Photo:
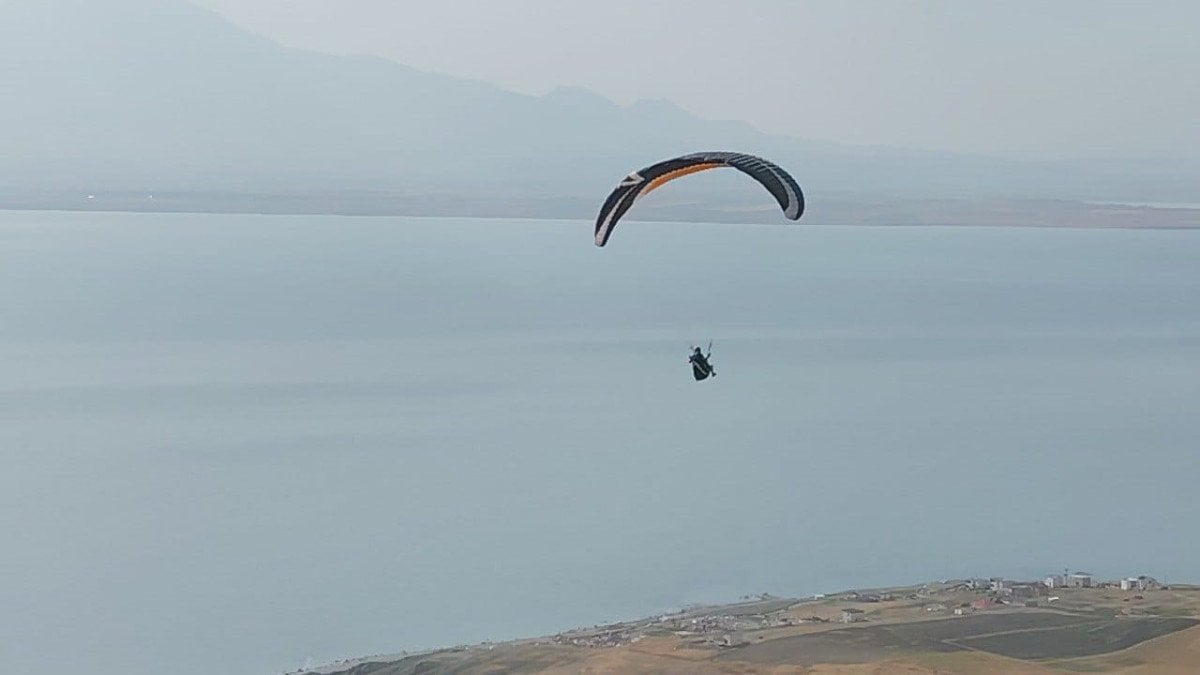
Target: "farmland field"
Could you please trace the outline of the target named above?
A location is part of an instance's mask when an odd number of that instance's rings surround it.
[[[1182,618],[1154,618],[1096,620],[1058,627],[965,638],[957,642],[968,647],[1019,659],[1074,658],[1118,651],[1157,637],[1197,625],[1200,621]]]
[[[983,651],[1020,659],[1040,659],[1081,657],[1120,650],[1153,638],[1197,625],[1200,621],[1180,618],[1093,618],[1046,612],[1023,612],[979,615],[960,618],[840,629],[767,641],[723,654],[723,659],[761,663],[865,663],[917,653],[967,651]]]

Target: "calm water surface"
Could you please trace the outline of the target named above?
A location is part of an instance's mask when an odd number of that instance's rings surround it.
[[[1200,541],[1193,535],[1200,506],[1200,232],[934,228],[879,229],[625,223],[603,251],[592,246],[590,224],[499,220],[32,213],[0,214],[0,672],[270,673],[346,656],[545,633],[751,593],[799,594],[961,575],[1038,575],[1068,566],[1110,576],[1147,573],[1166,580],[1200,580]],[[698,385],[688,375],[687,347],[712,338],[718,378]]]

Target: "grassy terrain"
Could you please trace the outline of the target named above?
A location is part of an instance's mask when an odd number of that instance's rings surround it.
[[[1116,618],[1107,620],[1093,621],[1040,630],[1030,630],[962,639],[959,643],[970,648],[1020,659],[1076,658],[1119,651],[1151,639],[1200,624],[1198,620],[1178,618]]]
[[[1180,618],[1087,618],[1052,612],[1017,612],[978,615],[938,620],[840,629],[776,639],[721,653],[720,659],[762,663],[798,663],[806,665],[825,663],[864,663],[913,654],[965,651],[981,651],[1024,660],[1083,657],[1121,650],[1153,638],[1197,625],[1200,621]]]

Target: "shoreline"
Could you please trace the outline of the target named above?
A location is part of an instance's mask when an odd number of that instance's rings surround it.
[[[455,672],[464,667],[502,667],[507,672],[539,672],[544,669],[615,668],[653,669],[657,662],[688,663],[699,672],[725,672],[723,663],[741,668],[738,672],[773,672],[780,666],[809,667],[827,664],[862,665],[922,663],[928,658],[974,658],[1016,666],[1073,662],[1103,666],[1111,655],[1151,650],[1177,633],[1200,636],[1200,585],[1162,584],[1150,577],[1139,577],[1146,587],[1125,588],[1129,581],[1099,581],[1087,586],[1056,586],[1060,581],[1053,574],[1045,580],[955,579],[886,588],[849,590],[801,597],[745,596],[735,603],[694,605],[646,617],[564,630],[553,635],[340,659],[320,666],[285,671],[284,675],[346,675],[360,671],[402,675],[415,672]],[[1043,644],[1003,638],[1036,634],[1057,637]],[[1097,633],[1108,636],[1098,642],[1089,636]]]
[[[956,199],[940,200],[866,199],[859,201],[838,198],[812,207],[798,225],[850,227],[1003,227],[1067,229],[1200,230],[1200,205],[1188,203],[1151,204],[1035,199]],[[414,204],[377,204],[299,203],[289,198],[239,199],[222,204],[195,197],[149,199],[120,196],[90,199],[88,204],[75,200],[0,200],[0,211],[87,214],[147,214],[272,216],[287,217],[316,216],[366,218],[426,218],[503,219],[590,222],[594,217],[581,199],[566,200],[574,203],[531,202],[506,204],[490,208],[480,203],[469,203],[457,208],[446,204],[422,208]],[[775,213],[759,209],[718,209],[692,204],[647,204],[625,218],[631,222],[685,222],[699,224],[734,224],[781,225]]]

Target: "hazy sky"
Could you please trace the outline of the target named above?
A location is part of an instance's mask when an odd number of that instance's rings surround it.
[[[440,3],[393,0],[197,0],[243,26],[290,45],[338,53],[374,53],[423,69],[484,80],[511,89],[539,95],[561,84],[585,86],[622,103],[642,98],[668,98],[705,117],[743,119],[765,130],[815,139],[960,151],[1066,156],[1149,156],[1200,157],[1200,76],[1199,4],[1190,2],[1108,2],[1086,1],[976,3],[929,0],[798,1],[776,0],[611,0],[587,2],[552,0],[460,0]]]

